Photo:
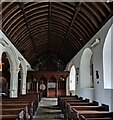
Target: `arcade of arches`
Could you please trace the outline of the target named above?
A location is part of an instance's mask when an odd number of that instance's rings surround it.
[[[77,95],[80,97],[87,98],[93,101],[97,101],[101,104],[105,104],[109,105],[110,111],[113,111],[113,82],[112,66],[113,64],[113,50],[112,46],[113,30],[113,17],[111,16],[102,27],[91,37],[89,41],[85,42],[84,46],[79,50],[78,50],[76,54],[73,53],[75,56],[69,61],[62,62],[61,59],[57,59],[56,56],[51,53],[47,56],[44,54],[37,60],[38,64],[36,64],[32,69],[32,65],[24,58],[24,52],[20,52],[11,42],[8,35],[4,31],[0,30],[0,86],[0,96],[6,96],[10,98],[17,98],[23,95],[23,96],[32,91],[36,93],[42,93],[42,97],[51,97],[49,98],[70,95],[75,96],[73,95]],[[66,48],[64,51],[68,51],[68,47],[65,47],[65,42],[60,53],[65,54],[67,52],[63,53],[63,49]],[[71,25],[69,29],[73,31],[72,33],[70,31],[68,34],[74,34],[74,32]],[[49,32],[48,38],[51,36],[52,28]],[[83,28],[84,34],[89,34],[85,30],[85,28]],[[71,39],[71,36],[67,35],[66,39]],[[50,15],[48,19],[52,20],[52,15]],[[29,50],[29,52],[25,56],[26,56],[33,50]],[[77,41],[76,40],[77,44],[82,41]],[[106,7],[110,12],[110,8]],[[66,55],[70,54],[70,50]],[[101,10],[98,7],[97,11]],[[82,17],[82,14],[77,15]],[[80,24],[80,21],[75,24]],[[49,23],[50,28],[52,23]],[[90,26],[94,23],[91,22]],[[30,29],[29,25],[27,29]],[[99,42],[96,42],[97,38]],[[99,20],[99,16],[97,14],[98,18]],[[104,12],[101,14],[104,15]],[[71,45],[74,42],[72,41]],[[85,25],[80,27],[84,27]],[[35,60],[33,64],[34,66]],[[29,24],[28,22],[25,23]],[[89,28],[86,29],[89,30]],[[25,44],[27,43],[22,43]],[[77,45],[72,45],[75,46]],[[52,49],[54,48],[49,48]],[[30,57],[29,60],[30,62]]]

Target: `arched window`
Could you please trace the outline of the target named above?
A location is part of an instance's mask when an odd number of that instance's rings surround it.
[[[103,70],[104,84],[104,88],[107,89],[113,89],[113,87],[111,83],[111,37],[112,39],[111,35],[113,34],[113,25],[112,25],[108,32],[108,34],[107,34],[103,48]]]
[[[75,81],[76,77],[76,73],[74,64],[71,68],[70,73],[70,77],[68,78],[70,78],[69,82],[70,80],[69,86],[70,84],[70,92],[71,90],[73,94],[75,94],[75,90],[76,80]]]
[[[92,57],[92,53],[91,49],[87,48],[86,48],[83,53],[82,58],[81,56],[80,69],[80,84],[81,88],[89,88],[93,87],[93,78],[92,80],[93,76],[92,78],[93,74],[92,75],[93,71],[93,67],[92,62],[93,64]]]

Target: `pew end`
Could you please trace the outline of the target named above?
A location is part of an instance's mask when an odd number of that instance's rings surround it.
[[[109,111],[109,105],[103,104],[103,102],[101,105],[106,108],[104,109],[107,111]]]

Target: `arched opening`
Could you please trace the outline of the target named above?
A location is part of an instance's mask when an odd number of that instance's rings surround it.
[[[10,66],[9,62],[7,58],[7,56],[5,52],[3,52],[2,55],[2,73],[1,77],[2,87],[2,93],[3,93],[7,96],[9,96],[10,82]]]
[[[111,55],[111,41],[112,37],[111,37],[113,33],[113,25],[112,25],[108,32],[107,36],[106,36],[103,48],[103,73],[104,85],[104,89],[113,89],[113,88],[111,81],[112,83],[111,79],[112,81],[111,74],[111,58],[112,60]]]
[[[92,88],[93,86],[93,64],[92,53],[91,49],[87,48],[86,48],[83,53],[82,58],[81,56],[80,69],[80,84],[81,88]]]
[[[76,85],[76,75],[75,66],[73,65],[70,70],[69,83],[70,88],[69,86],[70,89],[70,92],[74,95],[75,95]]]

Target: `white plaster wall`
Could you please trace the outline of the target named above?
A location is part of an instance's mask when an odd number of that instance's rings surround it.
[[[77,86],[77,90],[76,92],[78,96],[82,96],[86,98],[90,98],[89,99],[98,101],[100,104],[103,103],[110,105],[110,111],[113,111],[112,100],[113,102],[113,90],[104,89],[103,72],[103,59],[102,61],[103,55],[103,47],[104,41],[106,37],[108,31],[110,27],[113,22],[112,23],[113,19],[113,16],[97,33],[79,52],[71,61],[75,66],[80,68],[80,62],[82,54],[85,48],[91,48],[93,53],[93,61],[94,69],[93,67],[94,71],[94,89],[92,88],[87,88],[81,89],[80,86],[80,82],[79,80]],[[100,38],[101,41],[100,42],[96,47],[92,48],[90,46],[96,38]],[[96,75],[95,73],[98,69],[99,75],[99,79],[96,79]],[[69,62],[66,67],[67,69],[69,64]],[[112,56],[112,61],[113,59],[113,55]],[[99,83],[99,84],[97,83],[98,81]],[[112,46],[111,48],[113,49]],[[111,53],[113,54],[113,52]],[[112,78],[113,80],[113,77]]]

